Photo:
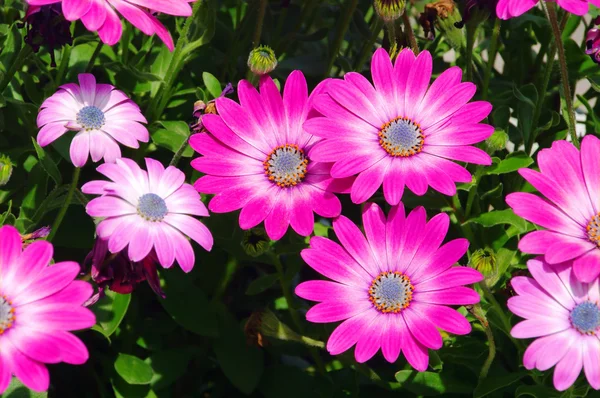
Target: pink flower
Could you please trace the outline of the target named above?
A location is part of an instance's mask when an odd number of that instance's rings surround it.
[[[545,255],[545,261],[552,264],[573,260],[574,273],[580,281],[589,283],[596,279],[600,272],[600,140],[593,136],[589,135],[582,139],[581,153],[570,143],[563,141],[555,141],[551,148],[541,150],[536,158],[541,172],[520,168],[519,173],[543,195],[545,199],[530,193],[513,193],[507,196],[506,201],[516,214],[525,219],[547,229],[528,233],[519,241],[519,249],[525,253]]]
[[[583,369],[589,383],[596,390],[600,389],[600,288],[598,278],[588,284],[579,282],[573,274],[573,267],[568,263],[551,265],[540,259],[528,261],[527,265],[534,279],[522,276],[513,278],[511,284],[518,295],[509,299],[507,304],[509,309],[515,314],[526,319],[514,326],[510,334],[516,338],[537,338],[525,351],[523,361],[525,367],[530,370],[535,368],[543,372],[556,365],[554,373],[554,385],[557,390],[564,391],[573,384]]]
[[[139,148],[139,141],[148,143],[149,137],[148,129],[140,123],[147,123],[138,106],[122,92],[107,84],[96,84],[96,78],[91,74],[81,74],[78,76],[80,85],[69,83],[61,86],[57,92],[43,102],[37,118],[37,125],[41,128],[37,137],[38,144],[43,147],[51,143],[69,131],[76,132],[70,147],[71,160],[76,167],[82,167],[87,161],[90,154],[93,162],[97,162],[102,158],[107,162],[113,162],[122,155],[118,143],[133,148]]]
[[[467,239],[457,239],[440,246],[448,230],[449,218],[446,214],[438,214],[427,223],[425,211],[422,207],[415,208],[406,218],[403,205],[393,207],[387,219],[381,209],[376,204],[367,204],[363,213],[363,222],[366,238],[356,225],[342,215],[334,221],[333,228],[341,245],[322,237],[312,237],[311,248],[302,251],[301,256],[314,270],[335,281],[314,280],[302,283],[296,288],[296,294],[306,299],[319,302],[307,312],[306,317],[310,322],[323,323],[343,321],[333,332],[327,343],[327,349],[333,356],[342,353],[356,344],[355,357],[358,362],[365,362],[375,355],[380,347],[386,360],[394,363],[402,350],[408,362],[418,371],[426,371],[428,364],[428,349],[438,350],[442,345],[442,338],[437,328],[461,335],[469,333],[472,328],[465,317],[447,305],[467,305],[479,302],[479,295],[472,289],[462,286],[480,281],[484,277],[477,271],[468,267],[452,267],[465,253],[468,247]]]
[[[10,226],[0,227],[0,394],[4,393],[14,374],[26,387],[39,392],[47,390],[49,386],[49,372],[44,364],[64,362],[77,365],[85,363],[88,358],[88,352],[84,344],[69,331],[91,328],[95,323],[94,313],[81,305],[94,293],[91,285],[83,281],[73,281],[80,271],[79,265],[74,262],[61,262],[49,265],[53,255],[53,246],[45,241],[35,241],[23,251],[21,238],[17,230]]]
[[[154,16],[152,12],[158,12],[176,16],[191,16],[192,10],[189,4],[192,0],[26,0],[31,6],[38,6],[57,3],[61,2],[65,18],[70,21],[81,20],[86,28],[91,31],[97,31],[103,43],[114,46],[120,39],[122,34],[122,25],[117,12],[133,25],[145,34],[150,36],[157,34],[172,52],[174,46],[172,37],[164,25]]]
[[[213,238],[207,227],[190,215],[201,216],[208,216],[208,212],[199,195],[191,185],[186,183],[184,173],[172,166],[164,168],[161,163],[153,159],[146,158],[147,171],[143,170],[131,159],[121,158],[114,164],[104,163],[96,169],[112,181],[90,181],[81,188],[84,193],[102,195],[88,203],[86,210],[90,216],[104,218],[97,226],[97,234],[102,239],[108,240],[108,248],[111,253],[118,253],[128,245],[128,258],[134,262],[140,262],[154,249],[161,265],[166,268],[171,267],[175,259],[186,273],[194,267],[195,255],[187,236],[199,244],[209,252],[213,244]]]
[[[538,4],[539,0],[499,0],[496,11],[498,16],[502,19],[506,20],[515,17],[520,16],[534,7]],[[587,13],[589,8],[588,2],[596,6],[600,6],[600,0],[556,0],[559,6],[576,15],[583,15]]]
[[[207,175],[199,179],[194,185],[200,193],[216,194],[208,204],[211,212],[224,213],[242,208],[239,219],[241,229],[250,229],[264,221],[267,233],[272,240],[280,239],[286,232],[289,225],[300,235],[307,236],[313,231],[314,221],[313,211],[324,217],[335,217],[341,213],[341,201],[331,192],[341,192],[349,187],[349,180],[335,181],[330,176],[331,165],[314,162],[306,155],[317,139],[301,128],[308,115],[315,94],[322,91],[322,85],[309,97],[305,79],[301,71],[293,71],[285,84],[283,99],[271,78],[267,76],[260,79],[260,94],[248,81],[241,81],[237,87],[241,105],[225,97],[215,99],[218,115],[206,114],[202,117],[203,124],[210,134],[196,134],[191,137],[190,145],[203,156],[192,161],[192,166]]]
[[[309,119],[304,126],[309,133],[324,138],[309,153],[310,158],[320,162],[335,162],[330,172],[333,178],[342,178],[359,174],[351,188],[351,198],[354,203],[361,203],[369,199],[383,183],[384,198],[392,205],[398,204],[402,197],[405,185],[418,196],[424,195],[428,186],[447,195],[455,195],[456,189],[455,182],[470,182],[472,178],[468,170],[447,159],[487,165],[491,164],[491,158],[483,151],[471,145],[489,137],[494,132],[494,127],[478,123],[489,114],[492,108],[488,102],[468,102],[476,92],[476,86],[469,82],[461,83],[462,70],[455,66],[442,73],[431,86],[432,58],[430,52],[424,51],[416,58],[410,49],[402,50],[393,66],[385,49],[379,49],[374,53],[371,69],[375,88],[360,74],[352,72],[346,74],[343,80],[332,80],[327,87],[327,95],[316,96],[314,107],[325,116]]]

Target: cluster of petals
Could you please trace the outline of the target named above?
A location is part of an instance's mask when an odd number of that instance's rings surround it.
[[[505,20],[520,16],[536,6],[539,2],[539,0],[499,0],[496,11],[498,17]],[[600,8],[600,0],[556,0],[556,3],[567,11],[576,15],[583,15],[587,13],[589,9],[589,3]]]
[[[37,118],[37,124],[40,129],[37,138],[39,145],[43,147],[53,142],[65,134],[71,132],[75,133],[70,146],[70,155],[72,163],[77,167],[82,167],[91,155],[93,163],[103,158],[105,162],[113,162],[121,156],[120,144],[133,148],[139,148],[139,141],[148,143],[149,137],[148,129],[140,123],[147,123],[138,106],[121,91],[108,84],[97,84],[94,75],[85,73],[78,76],[79,84],[69,83],[61,86],[57,92],[43,102]]]
[[[114,163],[104,163],[96,169],[110,180],[91,181],[82,186],[82,191],[87,194],[101,195],[88,203],[86,210],[91,217],[103,218],[97,226],[97,237],[108,241],[108,248],[111,253],[119,253],[127,247],[129,259],[134,262],[141,262],[154,250],[160,264],[166,268],[171,267],[176,258],[179,265],[186,273],[193,268],[195,261],[195,253],[187,237],[195,241],[206,250],[212,250],[213,238],[208,228],[193,216],[208,216],[208,211],[193,186],[185,182],[185,174],[171,165],[165,169],[161,163],[149,158],[145,159],[147,172],[131,159],[121,158]]]
[[[145,34],[151,36],[155,34],[164,42],[172,52],[174,46],[173,39],[165,26],[161,24],[154,14],[158,12],[170,15],[187,17],[192,15],[192,9],[188,3],[194,0],[26,0],[30,6],[41,6],[50,4],[61,3],[63,13],[66,19],[70,21],[80,20],[89,31],[97,31],[100,38],[105,44],[112,45],[116,44],[121,38],[123,29],[121,21],[118,14],[120,14],[134,26]]]
[[[374,356],[380,348],[386,361],[394,363],[402,352],[410,364],[419,371],[427,370],[428,363],[428,349],[439,349],[443,343],[438,328],[461,336],[470,332],[471,327],[466,318],[449,305],[469,305],[479,302],[479,296],[473,289],[463,286],[481,281],[483,276],[472,268],[452,266],[467,252],[468,243],[467,239],[455,239],[441,246],[449,227],[449,217],[444,213],[436,215],[428,223],[424,208],[418,207],[406,216],[403,204],[393,207],[387,218],[376,204],[367,204],[363,212],[364,233],[348,218],[341,216],[334,221],[333,228],[340,244],[323,237],[312,237],[309,248],[302,251],[301,256],[309,266],[332,281],[320,280],[307,281],[297,286],[296,294],[305,299],[319,302],[306,313],[307,321],[322,323],[343,321],[332,333],[327,343],[327,350],[334,356],[356,345],[355,356],[358,362],[365,362]]]
[[[371,69],[373,84],[360,74],[353,72],[345,74],[344,79],[333,79],[327,83],[326,93],[315,96],[314,108],[324,116],[309,119],[303,126],[310,134],[324,139],[312,148],[308,156],[316,162],[334,162],[331,170],[332,178],[343,178],[358,175],[351,188],[351,198],[354,203],[365,203],[383,184],[383,193],[388,204],[397,205],[402,198],[405,186],[417,195],[424,195],[429,186],[445,195],[455,195],[457,182],[469,182],[473,179],[467,169],[451,160],[487,165],[491,164],[490,155],[472,145],[488,138],[495,131],[491,125],[479,123],[491,113],[491,104],[484,101],[469,102],[476,92],[476,86],[469,82],[461,82],[462,74],[460,67],[447,68],[430,86],[432,71],[432,55],[424,50],[416,57],[410,49],[402,49],[393,65],[386,50],[378,49],[372,58]]]
[[[5,392],[14,374],[27,388],[36,391],[46,391],[49,385],[49,374],[45,365],[63,362],[71,364],[82,364],[88,360],[88,352],[84,344],[70,332],[88,328],[95,324],[95,317],[91,311],[81,305],[90,298],[93,292],[91,285],[83,281],[73,281],[81,270],[76,262],[60,262],[50,265],[53,254],[53,246],[45,241],[34,241],[23,250],[22,239],[18,231],[11,226],[2,226],[0,232],[0,394]]]
[[[525,351],[523,361],[525,367],[530,370],[535,368],[543,372],[555,366],[553,378],[555,388],[562,392],[573,384],[583,369],[588,382],[596,390],[600,389],[600,291],[599,280],[595,279],[589,283],[583,283],[576,278],[571,263],[549,264],[541,258],[528,261],[527,266],[533,278],[519,276],[512,279],[511,284],[517,295],[508,300],[508,308],[515,314],[526,319],[514,326],[511,333],[514,338],[536,338]]]
[[[520,174],[544,196],[520,192],[508,195],[506,201],[516,214],[533,223],[545,228],[528,233],[519,241],[519,249],[526,253],[544,255],[545,261],[552,264],[573,260],[574,273],[581,282],[591,282],[599,276],[600,270],[600,139],[588,134],[581,142],[581,152],[572,144],[563,140],[554,142],[551,148],[541,150],[536,158],[540,172],[528,169],[519,170]]]
[[[225,97],[217,98],[215,103],[219,115],[205,114],[201,120],[208,133],[193,134],[189,144],[203,156],[192,160],[192,167],[207,175],[200,178],[194,185],[200,193],[215,194],[209,204],[209,209],[217,214],[241,209],[239,222],[242,229],[252,228],[263,222],[270,239],[278,240],[285,234],[289,226],[300,235],[307,236],[314,230],[314,213],[324,217],[335,217],[341,213],[341,203],[333,192],[344,192],[350,187],[351,178],[335,180],[330,175],[331,164],[314,162],[307,155],[318,139],[304,130],[303,125],[309,115],[314,98],[323,90],[324,85],[319,85],[309,97],[305,76],[299,71],[294,71],[288,76],[282,96],[271,78],[267,75],[261,78],[258,92],[249,81],[241,80],[238,86],[239,104]]]

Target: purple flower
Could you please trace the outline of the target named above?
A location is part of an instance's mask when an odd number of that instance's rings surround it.
[[[25,24],[27,31],[24,41],[31,46],[34,52],[38,52],[41,46],[46,47],[51,58],[51,66],[56,67],[54,52],[55,49],[59,49],[66,44],[72,45],[72,38],[70,30],[71,23],[64,18],[62,12],[61,4],[51,4],[42,6],[30,6],[27,10],[25,17]]]
[[[586,39],[586,54],[590,55],[590,56],[594,62],[600,64],[600,29],[594,28],[589,30]],[[597,17],[595,23],[597,26],[600,22],[600,17]]]

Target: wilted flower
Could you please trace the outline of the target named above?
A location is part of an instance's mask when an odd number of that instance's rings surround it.
[[[217,109],[215,103],[216,99],[231,94],[235,91],[231,83],[227,83],[227,84],[219,96],[216,98],[211,100],[207,103],[201,100],[195,101],[193,111],[193,116],[196,120],[196,122],[190,125],[190,128],[193,133],[199,133],[204,131],[204,126],[202,120],[203,115],[208,114],[218,114]]]
[[[401,17],[405,10],[406,3],[405,0],[374,0],[374,8],[376,12],[381,19],[386,22],[391,22],[396,20]]]
[[[51,230],[52,229],[48,226],[43,226],[45,227],[40,228],[32,233],[21,235],[22,243],[23,241],[23,246],[24,248],[28,246],[34,241],[38,239],[44,238],[48,236]]]
[[[276,56],[274,52],[270,47],[266,46],[259,46],[251,51],[247,61],[248,66],[253,73],[257,75],[264,75],[269,73],[276,68],[278,62]]]
[[[424,30],[425,35],[431,40],[435,39],[436,34],[435,29],[437,28],[440,32],[449,42],[455,48],[460,48],[465,46],[465,38],[461,26],[462,18],[456,4],[453,0],[439,0],[426,5],[424,11],[420,16],[419,21]]]
[[[51,66],[56,67],[54,50],[59,49],[66,44],[72,45],[72,38],[70,30],[71,23],[64,18],[60,3],[39,6],[29,6],[25,16],[25,25],[27,32],[24,41],[31,46],[34,52],[38,52],[41,46],[46,47],[51,59]]]
[[[8,156],[4,155],[0,155],[0,187],[6,185],[10,179],[13,169],[13,165],[10,158]]]
[[[462,13],[463,19],[462,23],[471,23],[478,24],[486,20],[490,17],[496,17],[496,8],[499,0],[459,0],[463,4]]]

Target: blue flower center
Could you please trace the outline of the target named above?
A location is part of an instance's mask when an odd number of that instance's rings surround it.
[[[100,129],[104,125],[106,121],[104,113],[98,108],[94,106],[86,106],[77,113],[76,118],[77,123],[82,126],[85,130],[89,130]]]
[[[148,193],[143,195],[139,198],[139,202],[137,208],[138,214],[148,221],[161,221],[168,213],[168,209],[164,200],[159,196],[153,193]]]
[[[11,302],[4,296],[0,294],[0,335],[2,334],[13,325],[15,319],[14,312],[15,312]]]
[[[424,141],[424,135],[419,125],[407,118],[399,117],[385,124],[378,133],[380,146],[392,156],[408,157],[421,152]]]
[[[373,281],[369,290],[369,300],[372,302],[376,309],[383,313],[397,313],[408,307],[412,299],[414,287],[407,276],[399,272],[382,272]]]
[[[294,186],[301,182],[305,178],[308,161],[305,157],[303,150],[296,145],[286,144],[275,148],[267,157],[264,163],[265,175],[274,183],[283,188]]]
[[[571,312],[570,316],[570,320],[573,327],[583,334],[594,334],[600,327],[600,309],[597,304],[587,301],[577,305]]]

